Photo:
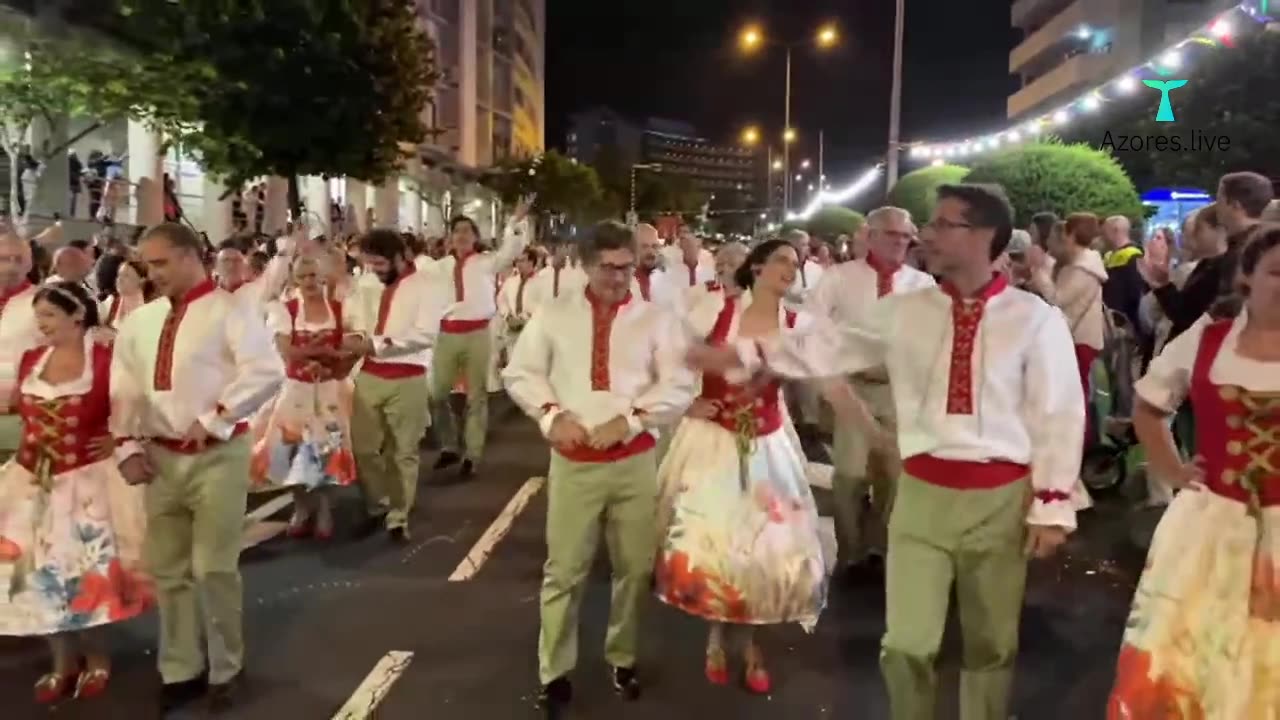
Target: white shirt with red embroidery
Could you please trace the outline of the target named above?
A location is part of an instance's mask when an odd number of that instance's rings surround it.
[[[497,250],[483,253],[472,253],[461,260],[451,253],[435,263],[433,271],[446,281],[450,287],[451,305],[445,310],[444,319],[455,321],[489,321],[497,314],[496,295],[499,275],[504,274],[511,269],[516,258],[526,247],[530,238],[529,223],[525,220],[507,225]]]
[[[1061,313],[1032,294],[1005,286],[1002,275],[988,287],[986,299],[956,300],[939,286],[890,296],[876,303],[861,327],[839,327],[832,323],[819,323],[762,343],[738,341],[737,349],[749,372],[765,364],[772,372],[792,378],[834,377],[887,366],[896,409],[899,449],[903,459],[925,454],[944,460],[976,462],[1000,461],[1028,465],[1036,496],[1028,515],[1028,524],[1076,527],[1075,509],[1068,500],[1080,472],[1085,427],[1084,402],[1071,334]]]
[[[531,299],[535,307],[539,307],[560,297],[567,294],[580,293],[586,287],[587,279],[585,271],[579,266],[567,264],[558,269],[553,265],[549,265],[537,271],[532,282],[532,288],[526,291],[532,293]]]
[[[820,317],[824,317],[841,327],[864,327],[868,321],[869,314],[876,303],[883,295],[898,294],[936,286],[932,276],[909,266],[901,266],[887,275],[886,282],[882,280],[880,274],[864,260],[854,260],[825,269],[805,304],[805,309]]]
[[[121,324],[115,339],[111,373],[112,408],[129,408],[128,412],[113,413],[110,426],[117,439],[182,439],[194,421],[201,423],[213,438],[230,440],[239,423],[246,421],[277,393],[285,378],[283,363],[261,313],[254,312],[229,293],[206,281],[189,292],[181,305],[175,305],[167,298],[159,298],[132,311]],[[142,450],[135,442],[124,442],[116,451],[120,461]]]
[[[0,393],[7,406],[15,389],[18,377],[19,362],[26,351],[46,342],[36,324],[33,302],[38,288],[25,281],[8,293],[0,292]]]
[[[707,248],[700,249],[697,262],[692,265],[686,264],[682,251],[675,245],[663,248],[664,269],[675,286],[685,290],[716,279],[715,262],[714,256]]]
[[[288,283],[292,255],[282,251],[269,260],[263,272],[256,277],[236,287],[232,292],[237,299],[264,316],[269,304],[280,300]]]
[[[497,303],[498,315],[504,319],[516,318],[527,319],[531,316],[536,304],[535,289],[536,273],[526,277],[521,277],[518,273],[505,279],[499,289]]]
[[[692,288],[683,284],[669,269],[654,269],[647,274],[638,268],[632,280],[631,291],[633,296],[654,304],[669,312],[682,312],[685,307],[686,295]]]
[[[621,415],[627,417],[631,430],[628,442],[643,432],[653,432],[676,421],[694,400],[695,376],[684,364],[685,344],[678,318],[632,295],[613,307],[590,299],[587,289],[543,305],[524,328],[502,375],[508,394],[529,415],[537,420],[543,433],[548,434],[555,416],[564,410],[575,414],[588,430]]]
[[[432,272],[419,272],[410,264],[406,272],[389,286],[378,283],[358,283],[351,299],[343,304],[344,326],[348,332],[360,334],[371,339],[375,353],[371,361],[429,368],[443,312],[449,301],[449,281]]]

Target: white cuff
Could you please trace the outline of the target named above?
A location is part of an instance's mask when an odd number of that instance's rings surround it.
[[[210,435],[224,442],[230,440],[235,428],[235,424],[227,421],[222,418],[217,410],[213,410],[200,416],[196,419],[206,430]]]
[[[117,465],[123,464],[127,460],[132,457],[143,453],[144,451],[140,442],[132,439],[126,440],[117,440],[117,444],[113,451],[113,456]]]
[[[764,365],[763,353],[762,348],[757,341],[750,339],[740,339],[734,342],[734,347],[745,372],[750,375],[755,373],[762,369]]]
[[[1029,509],[1026,520],[1028,525],[1061,527],[1069,531],[1074,531],[1077,526],[1076,511],[1069,493],[1061,493],[1057,491],[1047,491],[1055,497],[1050,501],[1035,496]]]
[[[553,408],[542,415],[538,421],[538,425],[544,438],[549,438],[552,426],[556,418],[564,411],[558,408]]]
[[[626,417],[629,429],[630,438],[633,438],[639,435],[640,433],[645,432],[645,428],[638,414],[632,413]]]

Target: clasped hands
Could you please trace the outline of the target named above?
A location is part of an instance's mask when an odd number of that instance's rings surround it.
[[[577,416],[567,411],[561,411],[553,420],[548,437],[551,444],[558,449],[567,450],[584,446],[599,450],[610,448],[624,441],[629,433],[630,426],[626,417],[620,415],[588,431]]]

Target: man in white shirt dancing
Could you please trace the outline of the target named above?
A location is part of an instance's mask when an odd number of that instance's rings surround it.
[[[605,657],[612,667],[615,690],[632,700],[641,691],[636,673],[637,616],[648,589],[655,550],[656,470],[654,429],[668,425],[682,414],[693,399],[694,377],[684,366],[677,317],[633,296],[628,289],[637,263],[630,228],[612,221],[596,227],[580,250],[589,280],[586,290],[544,305],[526,325],[503,375],[510,396],[537,423],[552,446],[548,485],[549,504],[546,527],[548,555],[542,587],[539,665],[543,706],[555,718],[572,697],[569,676],[577,662],[579,606],[604,525],[614,578]]]
[[[932,276],[904,264],[913,229],[909,212],[895,207],[880,207],[867,215],[869,253],[864,257],[829,268],[809,298],[807,308],[815,315],[828,319],[838,327],[865,331],[881,298],[935,286]],[[836,423],[833,434],[833,500],[840,560],[838,568],[857,568],[869,559],[869,552],[884,552],[882,537],[868,544],[868,535],[882,536],[889,517],[897,478],[902,464],[893,448],[876,448],[853,423]],[[856,391],[876,419],[887,428],[895,425],[894,405],[885,368],[871,368],[850,378]],[[870,490],[872,517],[864,517],[864,505]],[[876,530],[868,534],[868,523]]]
[[[1028,556],[1048,557],[1077,525],[1070,494],[1079,474],[1084,425],[1083,398],[1070,332],[1061,313],[1029,293],[1009,287],[1004,276],[991,270],[1012,235],[1012,210],[999,187],[975,185],[941,186],[925,248],[931,268],[945,278],[942,287],[895,295],[877,304],[866,329],[825,328],[806,335],[786,335],[772,343],[739,342],[735,349],[699,348],[689,354],[693,364],[708,368],[761,367],[797,379],[822,372],[809,358],[840,357],[849,373],[887,366],[898,417],[897,435],[904,466],[890,522],[886,580],[887,630],[882,642],[881,663],[895,720],[927,720],[934,717],[937,686],[935,667],[954,583],[964,647],[961,678],[961,719],[1000,720],[1007,718]]]
[[[487,432],[491,339],[490,324],[497,313],[496,298],[498,277],[509,272],[515,260],[528,244],[531,234],[525,219],[532,201],[528,200],[517,207],[495,252],[478,253],[476,247],[480,238],[478,226],[470,218],[458,217],[451,222],[452,253],[436,263],[436,273],[451,286],[452,302],[440,323],[440,333],[432,360],[430,388],[434,422],[442,450],[433,468],[439,470],[461,462],[460,474],[463,479],[470,479],[483,453]],[[450,395],[460,374],[465,378],[467,394],[465,431],[460,433],[450,405]]]
[[[111,371],[112,427],[121,474],[132,484],[148,483],[146,556],[157,587],[160,621],[159,671],[163,681],[161,704],[166,709],[187,703],[207,688],[211,710],[225,710],[231,703],[243,668],[242,583],[238,565],[249,484],[250,442],[247,420],[280,389],[285,377],[283,363],[261,316],[208,279],[202,260],[203,242],[188,226],[166,222],[147,231],[137,248],[160,298],[131,312],[118,328]]]
[[[18,449],[21,438],[21,421],[12,402],[18,375],[19,360],[27,350],[44,343],[44,339],[37,326],[33,306],[34,297],[37,289],[28,279],[32,264],[31,246],[12,231],[0,229],[0,462],[8,460]]]

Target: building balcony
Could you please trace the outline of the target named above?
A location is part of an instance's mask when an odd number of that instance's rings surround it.
[[[1114,73],[1115,57],[1111,55],[1081,54],[1069,59],[1027,85],[1009,97],[1007,103],[1007,114],[1010,119],[1017,119],[1034,111],[1046,110],[1053,100],[1064,100],[1070,95],[1106,81]]]
[[[1017,73],[1046,54],[1054,51],[1061,45],[1062,41],[1083,28],[1095,29],[1112,27],[1118,23],[1122,9],[1114,0],[1075,0],[1037,30],[1029,34],[1010,53],[1009,73]]]

